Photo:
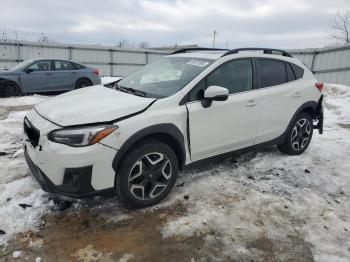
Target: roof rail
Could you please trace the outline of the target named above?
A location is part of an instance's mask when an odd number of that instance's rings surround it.
[[[227,55],[234,54],[235,54],[241,51],[263,51],[264,54],[273,54],[273,52],[279,52],[283,55],[281,56],[292,57],[292,55],[286,51],[284,50],[268,48],[259,48],[253,47],[251,48],[241,48],[230,50],[224,54],[223,53],[222,57]]]
[[[212,48],[203,48],[200,47],[196,48],[186,48],[177,50],[172,53],[172,54],[185,53],[189,52],[190,51],[229,51],[229,49]]]

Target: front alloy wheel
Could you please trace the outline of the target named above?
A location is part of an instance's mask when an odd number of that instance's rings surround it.
[[[147,139],[128,151],[122,160],[120,166],[117,171],[115,185],[117,194],[124,204],[129,207],[140,208],[155,205],[165,198],[175,184],[179,167],[178,160],[176,155],[171,147],[154,139]]]
[[[128,182],[129,189],[132,195],[136,198],[143,200],[147,200],[152,199],[160,195],[167,187],[169,183],[172,174],[172,170],[170,161],[164,154],[156,152],[152,152],[143,156],[135,163],[130,172]]]

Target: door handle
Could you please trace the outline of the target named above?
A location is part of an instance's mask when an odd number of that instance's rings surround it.
[[[47,75],[51,75],[51,73],[44,73]]]
[[[258,104],[256,100],[249,100],[247,104],[245,105],[248,107],[253,107],[257,105]]]
[[[78,73],[76,72],[71,72],[72,75],[76,75]]]
[[[301,92],[296,92],[294,93],[293,93],[292,97],[295,98],[297,98],[301,97]]]

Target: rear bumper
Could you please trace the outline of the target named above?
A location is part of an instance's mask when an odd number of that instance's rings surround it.
[[[74,185],[72,185],[71,181],[67,181],[61,185],[55,185],[46,175],[31,159],[25,147],[24,155],[29,168],[32,174],[36,179],[40,185],[43,190],[49,193],[59,196],[64,196],[68,198],[75,198],[73,199],[82,198],[87,198],[102,195],[114,195],[114,188],[109,188],[101,190],[94,190],[91,184],[91,180],[92,168],[88,166],[74,169],[74,173],[76,174],[77,178],[75,181]],[[67,173],[67,178],[69,175]]]

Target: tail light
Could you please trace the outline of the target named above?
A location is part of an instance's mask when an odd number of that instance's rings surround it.
[[[99,69],[95,68],[93,70],[93,74],[96,74],[94,75],[99,76]]]
[[[324,85],[323,83],[319,82],[318,81],[315,85],[315,86],[321,93],[323,91]]]

